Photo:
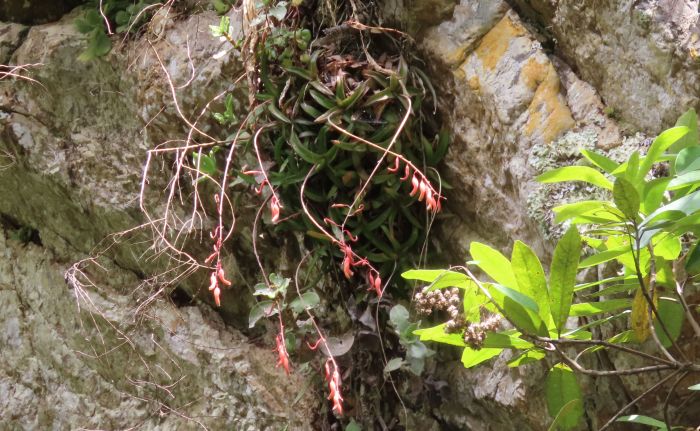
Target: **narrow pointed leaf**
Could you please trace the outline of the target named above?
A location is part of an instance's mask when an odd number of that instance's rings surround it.
[[[649,171],[654,163],[658,162],[660,157],[667,149],[690,131],[689,127],[679,126],[667,130],[661,133],[653,142],[640,166],[640,169],[637,175],[637,179],[643,179]]]
[[[542,183],[555,183],[569,181],[583,181],[606,189],[613,190],[613,183],[605,177],[602,173],[592,168],[585,166],[568,166],[566,167],[558,168],[540,175],[535,179]]]

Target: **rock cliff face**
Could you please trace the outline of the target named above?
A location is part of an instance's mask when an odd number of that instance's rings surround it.
[[[205,304],[176,308],[163,301],[152,304],[145,316],[136,312],[132,287],[143,274],[136,258],[145,250],[137,245],[119,248],[104,263],[110,272],[90,272],[91,281],[105,287],[95,292],[64,281],[65,270],[89,253],[105,236],[141,223],[138,196],[146,150],[187,133],[154,52],[158,52],[175,86],[181,112],[188,118],[197,115],[208,100],[225,89],[241,64],[231,53],[213,62],[220,47],[209,35],[207,26],[219,19],[210,12],[165,19],[140,40],[126,42],[103,59],[88,64],[75,61],[86,42],[73,28],[74,11],[55,22],[27,27],[20,23],[0,23],[0,64],[34,64],[32,77],[42,85],[22,81],[0,80],[0,330],[0,358],[0,415],[10,428],[44,429],[141,427],[167,429],[200,424],[217,429],[310,429],[314,404],[306,392],[291,406],[280,400],[296,400],[302,386],[297,377],[281,380],[268,347],[255,347],[240,333],[228,327]],[[441,118],[455,134],[443,172],[454,189],[448,194],[449,217],[438,226],[440,239],[456,263],[462,261],[470,241],[477,239],[506,248],[517,238],[532,244],[545,256],[556,233],[547,210],[554,204],[591,191],[580,188],[537,187],[532,178],[542,170],[575,161],[578,146],[596,147],[616,158],[674,122],[678,114],[700,102],[698,75],[700,36],[697,0],[588,1],[526,0],[440,1],[428,9],[422,1],[392,0],[385,3],[385,15],[413,32],[439,93]],[[544,429],[547,418],[544,403],[532,389],[545,373],[539,364],[512,371],[499,360],[489,367],[466,371],[458,363],[440,367],[436,377],[450,382],[442,405],[428,411],[428,423],[448,429]],[[596,386],[600,396],[589,403],[589,424],[594,427],[600,399],[617,397],[608,386]],[[152,185],[163,187],[156,174]]]

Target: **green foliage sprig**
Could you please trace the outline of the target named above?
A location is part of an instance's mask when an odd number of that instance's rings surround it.
[[[91,0],[82,16],[76,19],[75,26],[79,32],[86,35],[88,40],[88,46],[78,58],[82,61],[89,61],[106,55],[113,47],[109,36],[113,33],[137,32],[148,19],[150,15],[143,12],[152,5],[161,3],[161,0],[103,0],[100,11],[100,3],[96,0]]]
[[[485,244],[471,242],[470,253],[473,259],[467,266],[445,270],[412,270],[403,274],[403,278],[429,283],[426,291],[456,287],[463,292],[462,332],[446,333],[446,324],[415,330],[420,339],[463,347],[462,361],[465,367],[474,367],[510,348],[517,353],[508,363],[512,368],[554,356],[559,360],[550,369],[545,384],[548,411],[553,419],[550,429],[572,429],[577,427],[584,413],[582,394],[575,373],[597,376],[624,375],[664,371],[671,373],[641,396],[660,390],[662,383],[672,378],[677,382],[689,373],[700,372],[700,364],[691,363],[678,339],[684,326],[691,327],[696,338],[700,337],[697,314],[686,301],[686,289],[694,288],[700,271],[700,252],[696,243],[700,233],[700,148],[696,113],[691,110],[680,118],[677,126],[660,134],[653,142],[645,155],[635,152],[623,163],[618,163],[601,154],[588,150],[581,151],[588,165],[563,167],[543,174],[537,178],[542,183],[581,181],[609,191],[610,200],[593,200],[570,203],[553,208],[558,222],[569,226],[555,248],[548,277],[534,251],[520,241],[515,242],[510,259]],[[613,350],[648,361],[653,365],[613,371],[589,369],[580,364],[581,358],[599,349]],[[670,394],[663,408],[664,421],[642,416],[620,417],[629,406],[624,407],[600,429],[608,428],[615,420],[640,423],[667,430],[672,428],[668,407]],[[605,265],[619,270],[616,275],[591,281],[582,279],[587,268]],[[483,331],[475,336],[481,321],[495,318],[507,322],[513,329]],[[637,346],[651,339],[657,352],[651,355]],[[604,339],[594,337],[603,326],[615,335]],[[491,279],[477,278],[468,267],[478,268]],[[571,348],[578,350],[578,355],[570,356]],[[626,322],[626,329],[620,330],[620,322]]]

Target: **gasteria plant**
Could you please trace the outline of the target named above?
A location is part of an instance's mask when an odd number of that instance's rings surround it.
[[[692,109],[680,118],[676,126],[659,134],[644,155],[636,151],[622,164],[593,151],[583,149],[584,164],[559,168],[541,175],[536,179],[543,183],[583,181],[606,190],[610,199],[573,202],[553,208],[558,222],[569,226],[555,247],[548,276],[534,251],[519,240],[514,243],[510,259],[485,244],[472,242],[470,246],[471,261],[464,266],[441,270],[412,270],[404,273],[403,278],[428,283],[415,297],[417,310],[426,314],[440,308],[445,296],[455,287],[461,290],[462,308],[450,310],[450,321],[413,332],[423,340],[463,347],[462,362],[468,368],[480,364],[510,348],[517,353],[508,363],[512,368],[552,357],[556,362],[549,370],[545,385],[548,410],[553,419],[550,429],[571,429],[577,427],[584,413],[582,391],[577,382],[576,373],[600,377],[661,372],[663,377],[609,419],[600,429],[606,429],[616,421],[636,422],[671,431],[673,422],[669,404],[671,396],[687,377],[699,381],[700,366],[677,341],[684,326],[692,330],[694,343],[700,339],[697,305],[688,304],[688,296],[697,290],[696,280],[700,270],[700,251],[697,244],[700,233],[700,151],[696,113]],[[590,369],[585,366],[586,355],[600,349],[636,356],[647,364],[631,369],[608,370]],[[621,416],[644,396],[663,389],[669,393],[662,408],[663,421],[642,415]],[[614,276],[591,280],[589,268],[602,267],[618,271]],[[477,277],[472,271],[477,268],[487,277]],[[599,334],[611,332],[615,335],[603,338]],[[689,390],[700,390],[697,384]]]
[[[249,98],[249,116],[237,118],[233,95],[224,97],[224,109],[213,117],[233,135],[222,146],[219,142],[207,155],[200,147],[191,156],[197,185],[200,179],[209,179],[222,190],[216,202],[221,215],[229,181],[235,193],[253,190],[263,198],[253,230],[254,248],[258,239],[255,233],[264,207],[269,215],[261,221],[279,234],[291,232],[303,237],[304,246],[313,249],[314,258],[326,270],[334,268],[347,281],[356,304],[377,304],[377,318],[387,285],[393,271],[413,265],[425,241],[431,221],[442,205],[441,182],[435,166],[445,156],[449,142],[447,133],[437,131],[434,115],[425,115],[424,102],[431,99],[434,112],[436,100],[430,82],[422,71],[405,60],[410,51],[397,48],[410,42],[405,34],[395,30],[360,23],[354,5],[339,3],[338,18],[343,18],[343,24],[326,29],[300,1],[266,1],[244,2],[249,30],[244,38],[236,38],[228,15],[211,27],[212,35],[246,57]],[[254,295],[260,298],[249,317],[251,328],[264,317],[275,316],[278,326],[276,343],[280,366],[289,372],[297,333],[306,336],[310,325],[318,338],[311,348],[321,347],[327,358],[323,367],[333,412],[342,414],[341,371],[325,335],[311,311],[322,299],[306,285],[287,290],[291,280],[274,274],[256,286]],[[211,235],[215,242],[211,258],[210,287],[217,306],[226,291],[219,257],[227,228],[220,219],[219,225]],[[420,341],[401,338],[399,342],[410,350],[406,363],[414,373],[421,374],[424,358],[431,353]],[[303,311],[309,316],[303,327],[296,318]],[[388,372],[403,365],[395,362],[381,367]],[[262,274],[267,273],[260,258],[256,255]],[[392,320],[400,336],[402,324]]]

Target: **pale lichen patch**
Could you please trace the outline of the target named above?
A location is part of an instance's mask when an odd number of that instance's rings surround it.
[[[513,21],[509,15],[505,15],[482,39],[475,52],[478,57],[486,69],[493,70],[504,55],[513,39],[527,34],[526,29],[519,23]]]
[[[528,108],[529,118],[525,126],[525,133],[531,136],[535,134],[541,135],[543,142],[548,144],[567,131],[573,128],[575,123],[570,110],[564,101],[560,91],[560,81],[555,69],[550,62],[542,63],[538,62],[535,58],[531,58],[522,69],[521,78],[524,84],[536,92]]]

